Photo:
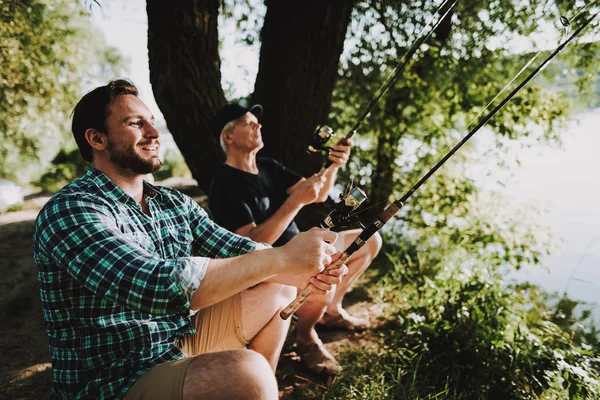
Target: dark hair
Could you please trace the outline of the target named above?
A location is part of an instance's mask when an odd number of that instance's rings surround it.
[[[134,83],[126,79],[119,79],[115,80],[111,80],[107,85],[99,87],[91,91],[82,97],[73,110],[72,128],[72,132],[81,154],[86,161],[91,162],[93,157],[91,148],[85,137],[86,130],[91,128],[102,132],[106,132],[106,120],[109,114],[109,105],[118,97],[129,94],[138,96],[138,90]]]

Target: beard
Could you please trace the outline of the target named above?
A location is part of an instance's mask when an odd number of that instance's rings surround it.
[[[149,160],[143,159],[140,155],[136,153],[135,148],[130,148],[120,149],[109,141],[107,148],[110,160],[116,165],[125,170],[129,170],[137,174],[143,175],[155,172],[157,170],[161,167],[162,163],[158,157],[153,157]]]

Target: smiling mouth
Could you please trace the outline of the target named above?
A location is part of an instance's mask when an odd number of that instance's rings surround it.
[[[145,151],[158,151],[159,145],[138,145],[139,148]]]

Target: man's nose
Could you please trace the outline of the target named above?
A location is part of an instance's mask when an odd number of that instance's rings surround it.
[[[147,125],[148,127],[145,132],[145,136],[156,138],[159,138],[161,135],[161,133],[155,125],[151,123],[150,123]]]

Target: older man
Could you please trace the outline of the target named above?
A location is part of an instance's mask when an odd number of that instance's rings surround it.
[[[332,165],[323,176],[314,175],[305,179],[272,159],[256,156],[263,146],[261,124],[257,121],[263,110],[259,104],[249,108],[234,103],[223,106],[216,114],[213,121],[214,134],[226,154],[226,160],[213,179],[209,194],[209,207],[216,222],[230,230],[253,240],[279,246],[286,244],[300,233],[294,219],[301,208],[314,202],[325,201],[335,181],[337,170],[347,162],[353,142],[339,143],[333,146],[329,154]],[[380,235],[374,235],[348,263],[349,273],[329,296],[312,296],[297,312],[298,319],[296,341],[300,357],[307,366],[318,373],[335,374],[340,370],[339,364],[323,345],[315,329],[317,323],[332,328],[354,330],[368,327],[368,320],[351,316],[342,308],[342,301],[350,286],[365,270],[380,250],[381,240]],[[359,232],[355,230],[342,233],[336,243],[338,250],[346,248],[354,239]],[[289,282],[301,290],[306,286],[304,282],[294,279]]]

